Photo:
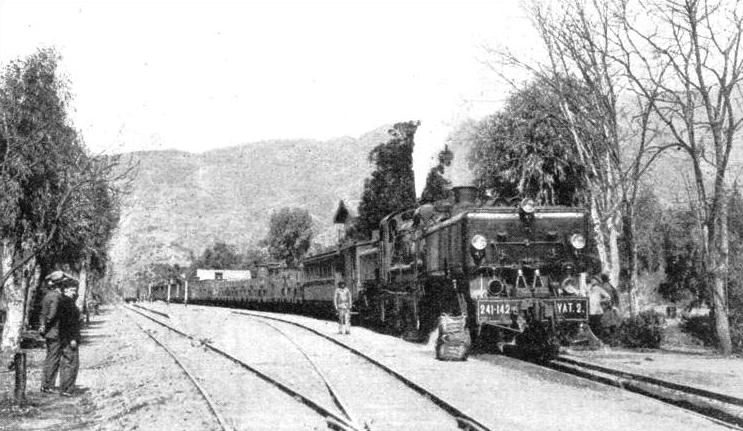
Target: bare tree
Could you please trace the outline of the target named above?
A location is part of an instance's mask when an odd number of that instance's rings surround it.
[[[672,144],[687,153],[693,170],[696,195],[694,201],[705,233],[702,248],[715,316],[716,331],[722,352],[728,354],[732,351],[727,310],[727,281],[729,256],[727,184],[726,178],[730,154],[743,121],[741,83],[743,76],[743,56],[741,52],[741,38],[743,34],[743,6],[738,2],[698,0],[681,0],[646,3],[622,0],[618,9],[623,28],[617,40],[623,51],[621,62],[626,75],[642,93],[670,135]],[[659,97],[650,97],[651,89],[660,88]],[[637,22],[638,12],[651,20]]]
[[[634,96],[620,64],[616,61],[616,47],[615,36],[620,26],[613,5],[608,2],[576,0],[561,3],[559,10],[552,9],[543,1],[535,0],[527,3],[527,10],[546,48],[547,62],[529,63],[508,50],[490,50],[499,60],[499,65],[514,66],[528,70],[540,80],[548,84],[561,101],[560,108],[573,138],[575,158],[583,165],[598,252],[603,271],[609,274],[612,283],[617,286],[621,269],[619,239],[622,234],[629,249],[633,276],[630,288],[630,312],[634,314],[636,310],[634,294],[637,288],[637,251],[634,242],[634,213],[640,181],[652,163],[667,146],[657,144],[658,131],[647,98]],[[658,94],[649,88],[649,98]]]

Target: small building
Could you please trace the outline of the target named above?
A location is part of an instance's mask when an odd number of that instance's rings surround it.
[[[199,280],[226,280],[230,281],[247,280],[252,279],[251,270],[233,270],[211,269],[197,269],[196,274],[196,278]]]
[[[340,245],[345,243],[354,242],[355,240],[352,236],[352,231],[356,229],[356,225],[358,221],[358,214],[341,200],[338,205],[333,217],[333,223],[335,228],[336,238],[336,244]],[[379,236],[378,229],[371,232],[372,240],[378,240]],[[352,201],[352,206],[358,207],[360,201]]]

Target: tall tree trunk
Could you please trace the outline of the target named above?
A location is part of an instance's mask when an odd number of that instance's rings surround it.
[[[31,269],[31,273],[29,279],[29,288],[26,303],[26,307],[24,321],[24,326],[27,327],[30,323],[30,318],[33,307],[35,303],[37,293],[39,290],[41,279],[41,267],[36,264],[35,258],[30,262],[34,262],[30,265]]]
[[[26,297],[25,284],[12,270],[16,256],[17,249],[15,241],[5,237],[1,242],[0,261],[0,266],[6,281],[3,287],[3,300],[6,311],[6,318],[0,343],[0,351],[7,354],[11,354],[13,358],[13,367],[15,371],[15,382],[14,397],[17,405],[22,406],[25,402],[26,370],[26,354],[20,351],[22,333],[24,326],[24,317]]]
[[[80,315],[83,316],[86,303],[86,299],[88,288],[88,273],[89,259],[87,256],[82,259],[81,266],[79,274],[79,278],[78,297],[76,303],[77,306],[80,311]]]
[[[722,186],[716,189],[716,194],[722,195],[715,200],[715,218],[711,241],[710,260],[712,272],[712,280],[711,293],[715,316],[715,326],[721,353],[727,355],[732,354],[732,343],[729,326],[727,288],[729,249],[728,222],[728,208],[727,197]]]
[[[601,265],[602,272],[608,274],[610,281],[614,286],[618,286],[620,270],[620,254],[618,241],[619,235],[619,225],[616,221],[620,214],[605,216],[605,221],[601,216],[600,212],[597,208],[597,199],[595,193],[592,197],[591,216],[593,223],[597,251]]]
[[[609,233],[609,262],[608,267],[605,267],[604,272],[608,273],[611,282],[613,286],[618,286],[621,266],[620,261],[620,252],[618,239],[619,237],[619,227],[617,224],[618,215],[612,215],[609,219],[607,226]]]
[[[597,206],[598,206],[595,194],[591,199],[592,202],[590,211],[594,232],[594,236],[596,244],[598,256],[603,268],[608,260],[608,256],[606,240],[603,229],[600,215]]]
[[[6,238],[2,240],[2,249],[1,262],[3,274],[7,276],[5,284],[3,287],[3,304],[6,310],[6,318],[0,343],[0,349],[7,351],[17,352],[20,347],[20,339],[23,328],[25,304],[25,293],[22,289],[22,285],[15,274],[10,273],[16,256],[16,243],[12,240]]]

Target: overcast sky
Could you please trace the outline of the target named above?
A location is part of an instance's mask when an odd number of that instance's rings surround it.
[[[0,0],[0,59],[2,63],[30,53],[38,46],[56,46],[63,56],[62,67],[71,82],[75,99],[73,120],[93,152],[118,152],[147,149],[176,149],[194,152],[266,139],[301,138],[325,139],[347,135],[356,137],[383,124],[413,119],[423,122],[416,137],[416,172],[427,169],[452,126],[469,117],[479,118],[497,109],[509,90],[481,63],[486,57],[481,46],[508,45],[522,50],[530,47],[533,33],[516,0],[388,1],[144,1],[128,0],[70,1]]]

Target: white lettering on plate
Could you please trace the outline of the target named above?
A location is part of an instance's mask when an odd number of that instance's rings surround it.
[[[559,302],[556,303],[558,311],[562,314],[569,313],[583,313],[583,308],[581,302]]]
[[[480,303],[479,306],[479,314],[483,315],[487,315],[508,314],[511,312],[511,303]]]

